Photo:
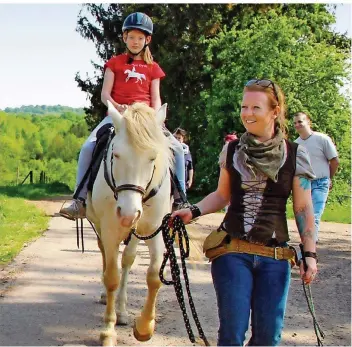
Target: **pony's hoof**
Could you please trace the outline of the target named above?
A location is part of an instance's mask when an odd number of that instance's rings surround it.
[[[117,346],[117,340],[116,336],[109,336],[105,333],[103,331],[100,335],[100,341],[102,346]]]
[[[134,325],[133,332],[134,336],[138,341],[143,342],[150,340],[152,336],[152,334],[143,335],[139,334],[139,333]]]
[[[129,316],[127,313],[121,313],[117,312],[117,318],[116,325],[123,325],[121,326],[129,325],[130,321]]]
[[[102,291],[100,296],[99,303],[105,305],[106,305],[106,293],[103,291]]]
[[[134,323],[133,332],[134,336],[138,341],[143,342],[150,340],[153,334],[154,333],[148,333],[150,334],[143,335],[139,333],[136,327],[136,323]]]

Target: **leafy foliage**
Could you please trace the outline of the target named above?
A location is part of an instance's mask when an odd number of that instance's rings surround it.
[[[31,169],[34,173],[34,181],[38,183],[41,171],[45,171],[47,178],[51,181],[59,181],[66,184],[72,189],[74,188],[78,154],[83,143],[88,135],[88,128],[83,115],[70,112],[65,112],[61,114],[42,115],[7,113],[0,111],[0,130],[2,135],[0,138],[0,145],[2,149],[0,153],[0,161],[7,164],[0,166],[0,185],[21,183]]]
[[[22,105],[24,106],[12,108],[8,107],[3,110],[7,113],[25,113],[38,114],[42,114],[55,113],[53,114],[61,113],[65,113],[67,112],[83,114],[84,112],[83,108],[73,108],[68,106],[54,105],[56,106],[38,105]]]

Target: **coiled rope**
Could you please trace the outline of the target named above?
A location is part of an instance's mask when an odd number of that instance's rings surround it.
[[[166,250],[164,254],[164,258],[159,272],[159,276],[162,283],[166,285],[173,285],[175,290],[176,296],[184,318],[185,325],[189,338],[192,343],[196,342],[186,309],[182,285],[180,277],[180,270],[174,248],[173,246],[176,234],[176,231],[179,239],[179,247],[181,258],[182,269],[189,303],[194,321],[198,330],[199,336],[203,341],[206,346],[211,346],[210,345],[204,333],[198,318],[191,293],[189,283],[185,260],[189,257],[189,238],[184,224],[182,220],[179,216],[176,216],[173,222],[172,233],[170,233],[171,228],[169,225],[169,221],[171,214],[166,214],[163,219],[162,224],[159,229],[161,229],[163,238],[165,244]],[[164,269],[169,259],[172,279],[170,282],[164,278]],[[184,242],[186,245],[186,251],[184,247]]]

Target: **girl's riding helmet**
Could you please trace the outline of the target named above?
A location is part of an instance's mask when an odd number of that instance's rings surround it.
[[[124,32],[128,30],[136,29],[144,32],[148,35],[152,35],[153,33],[153,24],[151,18],[147,15],[138,11],[127,16],[125,20],[124,21],[122,28],[122,32]]]

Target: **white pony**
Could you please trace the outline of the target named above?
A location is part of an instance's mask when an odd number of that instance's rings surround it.
[[[162,125],[166,116],[166,104],[163,105],[157,113],[151,108],[142,103],[136,103],[130,106],[122,116],[108,100],[108,114],[112,117],[116,134],[109,145],[106,157],[106,161],[101,164],[93,189],[87,200],[87,217],[96,227],[99,237],[98,244],[102,254],[103,262],[103,281],[106,291],[106,309],[104,317],[105,326],[100,335],[102,345],[117,345],[117,336],[115,330],[115,323],[127,324],[128,318],[126,309],[127,297],[126,289],[128,274],[136,255],[136,250],[139,240],[133,236],[129,244],[125,249],[122,256],[122,271],[121,282],[117,262],[120,243],[128,236],[132,228],[136,228],[139,235],[147,236],[152,234],[161,224],[163,216],[171,211],[170,198],[170,180],[169,169],[172,165],[173,158],[169,139],[163,134]],[[161,284],[159,277],[159,271],[163,258],[164,247],[161,232],[153,238],[145,241],[149,249],[150,261],[146,278],[148,289],[146,301],[140,316],[136,319],[134,327],[134,336],[140,341],[146,341],[152,337],[155,326],[155,307],[157,294]],[[118,288],[116,307],[115,312],[115,292]]]

